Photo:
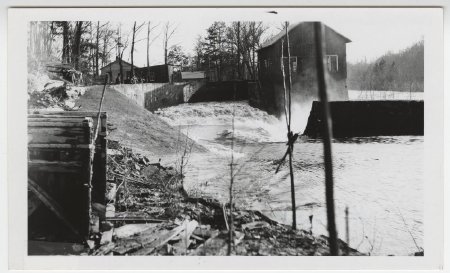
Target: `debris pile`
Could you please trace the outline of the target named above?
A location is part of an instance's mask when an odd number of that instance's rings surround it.
[[[53,108],[56,110],[74,110],[76,100],[85,93],[85,87],[77,86],[74,85],[70,82],[58,79],[52,79],[45,73],[36,72],[28,74],[28,107],[34,109]]]
[[[200,256],[227,255],[229,226],[227,216],[229,212],[225,204],[221,204],[214,200],[190,197],[184,192],[179,173],[173,168],[163,166],[159,163],[151,163],[147,157],[138,154],[114,141],[110,141],[108,150],[107,197],[107,205],[93,204],[93,212],[99,219],[97,233],[94,232],[88,241],[89,249],[86,255],[187,255]],[[234,212],[233,250],[231,255],[327,255],[329,249],[326,237],[316,237],[305,231],[293,231],[289,227],[274,221],[257,211],[240,210]],[[360,255],[357,251],[347,247],[342,241],[340,245],[343,254]]]

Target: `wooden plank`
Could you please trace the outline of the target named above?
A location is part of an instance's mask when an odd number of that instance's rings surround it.
[[[29,128],[28,133],[28,143],[36,144],[37,143],[46,143],[69,144],[77,145],[80,144],[90,144],[91,140],[86,128]]]
[[[82,144],[74,145],[76,144],[58,143],[29,143],[28,145],[28,149],[35,149],[33,148],[40,149],[47,149],[45,148],[54,149],[94,149],[96,145],[90,144]]]
[[[78,166],[69,166],[62,164],[60,164],[64,162],[54,162],[57,163],[52,165],[46,164],[29,164],[28,168],[30,172],[34,172],[38,171],[41,172],[45,172],[52,173],[50,172],[57,173],[79,173],[82,169],[83,171],[83,167],[82,165]]]
[[[144,246],[149,244],[158,238],[161,234],[160,229],[159,231],[160,226],[157,227],[153,228],[152,228],[145,231],[139,234],[139,236],[126,238],[124,239],[118,240],[116,243],[117,247],[114,250],[114,252],[123,255],[130,252],[138,249],[143,247]]]
[[[95,127],[97,122],[96,119],[98,112],[84,111],[60,111],[56,112],[52,111],[35,110],[33,111],[29,111],[29,113],[28,118],[49,117],[65,118],[72,117],[89,117],[93,118],[93,126]],[[101,125],[100,132],[102,132],[102,134],[105,134],[107,130],[107,113],[103,111],[102,111],[100,115],[101,119]]]
[[[74,234],[83,239],[84,239],[80,234],[76,228],[68,220],[65,216],[62,209],[58,204],[58,203],[53,200],[37,183],[32,180],[28,178],[28,186],[31,191],[36,195],[44,205],[48,208],[67,226]]]
[[[36,117],[32,117],[28,116],[28,123],[35,122],[50,122],[55,121],[59,122],[76,123],[81,122],[84,120],[91,118],[92,117],[80,116],[79,117],[73,116],[69,117],[59,116],[48,116]]]
[[[88,125],[87,124],[83,124],[82,121],[73,121],[75,122],[69,121],[29,121],[28,123],[28,127],[45,127],[45,128],[49,127],[53,127],[72,128],[79,128],[88,127]]]
[[[134,255],[147,255],[151,254],[154,250],[163,245],[167,243],[185,229],[185,225],[187,224],[187,220],[179,226],[169,231],[165,230],[163,230],[158,234],[158,238],[143,248],[131,254]]]
[[[105,219],[106,221],[117,222],[121,222],[121,221],[125,222],[144,223],[161,223],[166,222],[166,220],[156,219],[155,218],[141,217],[133,216],[135,217],[106,217]]]
[[[193,220],[188,223],[183,232],[180,233],[181,237],[181,241],[176,243],[173,245],[175,254],[185,254],[191,242],[190,239],[191,235],[198,225],[198,221]]]

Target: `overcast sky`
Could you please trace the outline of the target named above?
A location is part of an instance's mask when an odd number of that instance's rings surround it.
[[[426,22],[428,15],[424,9],[321,9],[318,13],[316,9],[286,9],[276,9],[278,14],[267,13],[270,9],[247,10],[241,9],[228,13],[216,10],[207,13],[199,9],[190,9],[186,12],[178,13],[169,13],[165,18],[175,25],[177,29],[170,44],[176,44],[181,45],[185,52],[193,54],[196,38],[200,35],[205,35],[207,28],[216,20],[221,20],[229,23],[235,20],[261,20],[269,27],[265,37],[278,33],[278,28],[283,20],[288,20],[293,23],[303,21],[309,21],[320,20],[353,41],[347,45],[347,62],[354,62],[365,59],[369,61],[376,59],[389,51],[396,52],[409,46],[423,38],[428,30]],[[154,41],[150,49],[151,55],[150,61],[152,65],[163,63],[163,44],[161,36]],[[136,45],[135,58],[134,62],[138,66],[146,66],[146,43],[144,39]],[[134,22],[121,22],[122,33],[130,33]],[[146,27],[138,35],[138,40],[146,37]],[[124,55],[124,59],[129,61],[129,47]],[[154,35],[161,33],[161,27],[154,29]],[[162,26],[164,21],[152,21],[152,23]],[[140,24],[144,21],[136,21]]]

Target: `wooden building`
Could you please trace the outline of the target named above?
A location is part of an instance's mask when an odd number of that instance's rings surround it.
[[[295,24],[291,24],[288,28],[290,47],[290,60],[288,61],[286,34],[285,29],[264,43],[258,51],[259,82],[256,88],[250,95],[249,101],[252,106],[265,110],[270,113],[280,116],[284,111],[284,96],[283,77],[281,67],[281,62],[282,44],[283,46],[283,61],[286,75],[288,76],[288,62],[290,65],[292,84],[292,102],[301,104],[310,107],[311,101],[318,100],[317,77],[317,73],[315,65],[315,56],[314,33],[313,22],[303,22]],[[330,100],[348,100],[348,92],[346,84],[347,73],[346,60],[346,45],[350,40],[329,27],[325,25],[325,36],[326,50],[328,91]],[[285,84],[288,86],[288,79]]]
[[[152,83],[152,82],[157,83],[172,83],[181,80],[181,74],[176,72],[175,66],[167,64],[163,64],[161,65],[157,65],[149,67],[137,68],[136,72],[136,76],[141,79],[144,79],[145,82]]]
[[[102,77],[103,75],[107,75],[109,84],[110,83],[115,83],[117,80],[120,73],[120,60],[117,56],[115,61],[108,64],[101,68],[100,69]],[[132,65],[126,61],[122,60],[122,68],[124,76],[124,81],[131,78],[131,69]],[[135,69],[139,69],[135,66],[134,67]]]

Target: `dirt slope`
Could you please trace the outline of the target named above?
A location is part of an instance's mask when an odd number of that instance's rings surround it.
[[[132,101],[125,96],[111,88],[107,87],[103,104],[102,111],[107,111],[108,122],[118,129],[109,131],[108,139],[119,141],[125,146],[129,147],[140,153],[151,156],[161,156],[169,154],[176,153],[176,145],[180,140],[184,142],[185,136],[179,133],[177,129],[172,127],[158,117]],[[80,111],[98,111],[103,86],[93,86],[88,89],[84,95],[79,98],[76,105],[81,106]],[[206,151],[202,146],[195,145],[192,151],[201,152]]]

